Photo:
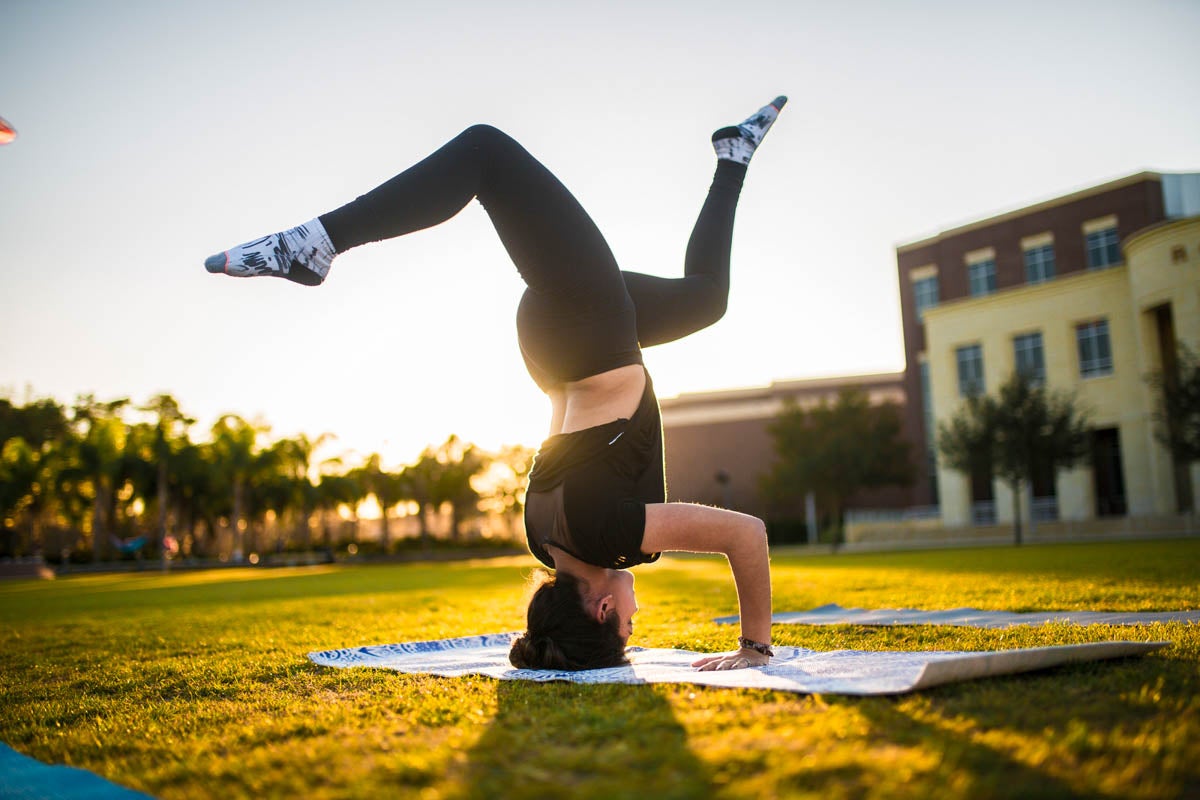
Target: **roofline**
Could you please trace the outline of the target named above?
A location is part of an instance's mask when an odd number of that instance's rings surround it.
[[[765,386],[684,393],[672,397],[660,398],[660,403],[664,408],[715,402],[723,402],[774,397],[778,395],[801,390],[819,391],[843,386],[897,383],[903,383],[906,372],[891,372],[830,376],[773,381]]]
[[[1029,205],[963,224],[915,241],[898,244],[896,248],[897,254],[905,253],[931,245],[948,238],[1004,222],[1033,213],[1068,204],[1082,199],[1146,181],[1161,181],[1164,173],[1153,171],[1144,171]]]
[[[1192,216],[1161,220],[1138,230],[1127,236],[1121,243],[1123,248],[1130,246],[1156,234],[1162,233],[1173,227],[1185,227],[1190,226],[1200,221],[1200,214]]]

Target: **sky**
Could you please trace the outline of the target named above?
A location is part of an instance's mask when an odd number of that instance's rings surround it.
[[[710,132],[742,119],[779,93],[791,100],[750,167],[734,234],[732,291],[725,319],[688,339],[645,352],[660,397],[809,377],[899,371],[904,365],[894,247],[946,228],[1139,171],[1200,170],[1200,2],[811,2],[605,1],[327,2],[1,0],[0,5],[0,113],[19,133],[0,153],[0,389],[17,403],[48,395],[68,403],[81,393],[140,401],[170,391],[194,419],[196,439],[224,412],[267,421],[274,436],[333,433],[328,452],[352,459],[375,451],[396,467],[453,433],[488,448],[542,440],[550,406],[525,374],[516,346],[514,315],[523,286],[478,203],[437,228],[344,253],[319,289],[266,278],[239,280],[205,273],[206,256],[337,208],[417,161],[471,124],[485,121],[510,133],[560,177],[596,220],[623,268],[674,277],[713,170]]]

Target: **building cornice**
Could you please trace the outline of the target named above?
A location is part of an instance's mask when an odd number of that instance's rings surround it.
[[[1162,173],[1151,171],[1145,171],[1039,202],[956,226],[920,240],[898,244],[895,251],[900,254],[920,249],[968,232],[981,229],[1075,202],[1085,198],[1112,191],[1142,182],[1155,181],[1161,182]]]
[[[1156,238],[1160,235],[1172,235],[1179,229],[1184,229],[1200,223],[1200,215],[1178,219],[1164,220],[1141,229],[1129,235],[1122,243],[1122,247],[1127,250],[1131,247],[1142,245],[1151,239]]]
[[[801,392],[819,392],[851,386],[867,386],[897,384],[903,381],[905,372],[894,372],[831,376],[774,381],[766,386],[751,387],[680,394],[672,397],[660,398],[660,405],[663,409],[687,407],[693,405],[708,405],[725,402],[734,403],[787,396]]]

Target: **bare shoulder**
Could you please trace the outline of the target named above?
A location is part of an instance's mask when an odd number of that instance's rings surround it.
[[[646,553],[674,551],[726,553],[748,542],[765,539],[765,524],[756,517],[738,512],[714,507],[687,503],[647,504],[645,527],[641,550]]]

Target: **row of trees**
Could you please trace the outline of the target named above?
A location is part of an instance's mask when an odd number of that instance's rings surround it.
[[[393,531],[397,511],[414,520],[420,540],[427,545],[436,535],[458,541],[466,535],[467,521],[488,515],[493,522],[488,533],[515,532],[523,501],[523,480],[533,453],[517,445],[492,455],[451,435],[441,446],[429,448],[404,469],[387,469],[377,453],[354,465],[341,458],[316,460],[329,435],[269,438],[269,426],[229,414],[215,421],[206,440],[196,442],[190,432],[195,423],[170,395],[162,394],[139,406],[126,399],[103,401],[83,395],[69,408],[47,398],[20,405],[0,398],[0,551],[12,555],[43,553],[56,558],[64,548],[99,561],[142,547],[148,552],[182,551],[199,556],[241,558],[243,553],[328,546],[343,538],[358,539],[360,505],[373,499],[381,512],[378,542],[385,551],[396,541]]]

